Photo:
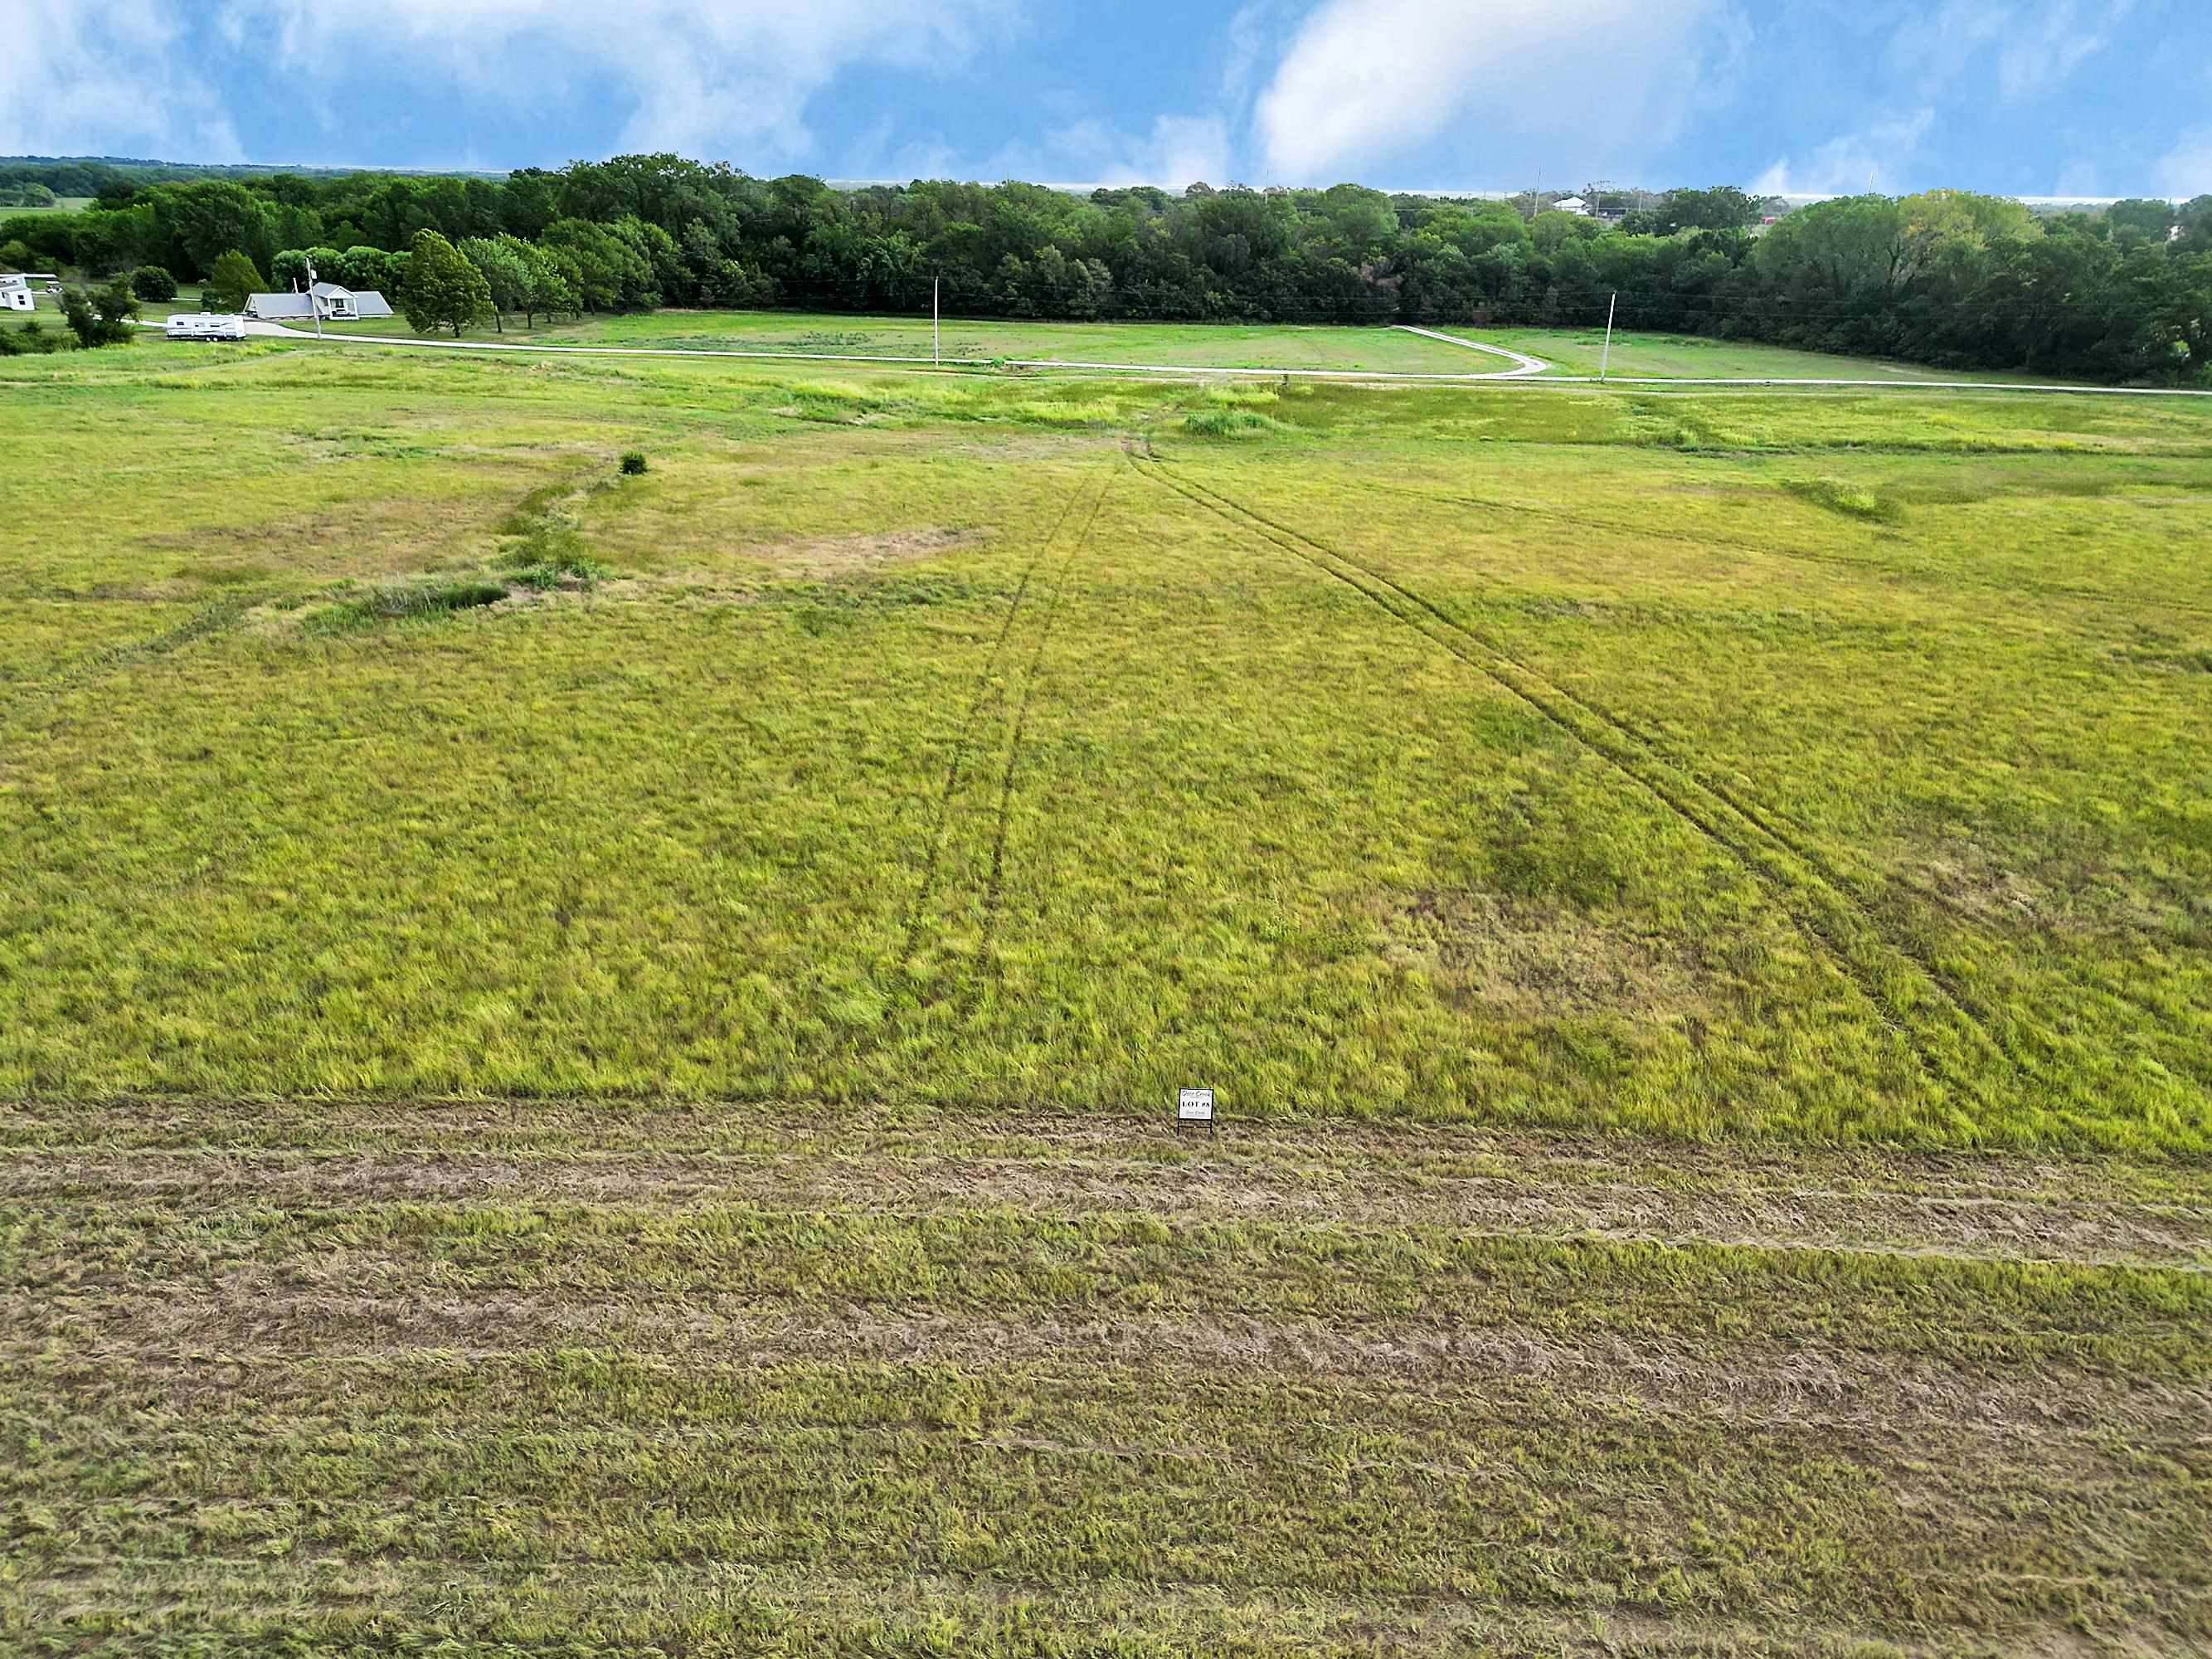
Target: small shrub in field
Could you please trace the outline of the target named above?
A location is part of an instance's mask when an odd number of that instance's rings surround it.
[[[126,283],[119,279],[93,293],[76,288],[64,289],[61,301],[64,320],[82,347],[90,348],[127,343],[134,334],[129,320],[136,315],[137,302]]]
[[[500,562],[513,582],[542,592],[561,587],[591,588],[614,573],[605,563],[580,551],[550,544],[550,538],[535,538]]]
[[[1832,477],[1786,480],[1784,488],[1800,498],[1843,515],[1872,521],[1892,522],[1902,515],[1897,504],[1865,488]]]
[[[0,356],[38,355],[62,349],[64,343],[34,319],[25,321],[18,330],[0,330]]]
[[[621,473],[625,476],[638,476],[645,474],[649,470],[647,457],[641,452],[628,452],[621,457],[619,466]]]
[[[178,293],[178,284],[169,271],[159,265],[147,264],[135,269],[129,280],[131,291],[138,300],[151,302],[161,302],[174,299]]]

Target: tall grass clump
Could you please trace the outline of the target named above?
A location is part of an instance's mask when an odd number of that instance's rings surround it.
[[[503,583],[477,578],[428,582],[383,584],[368,594],[343,601],[307,623],[308,632],[339,635],[392,623],[435,619],[462,611],[492,605],[507,597],[509,590]]]
[[[1838,514],[1869,521],[1891,523],[1902,517],[1901,508],[1893,501],[1866,488],[1830,477],[1784,480],[1783,487],[1792,495]]]
[[[1183,422],[1184,431],[1197,436],[1232,439],[1254,437],[1291,430],[1285,423],[1251,409],[1232,407],[1208,409],[1193,412]]]

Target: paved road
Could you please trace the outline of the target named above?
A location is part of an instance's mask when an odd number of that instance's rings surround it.
[[[1424,328],[1405,325],[1390,325],[1399,331],[1479,352],[1506,358],[1516,363],[1516,368],[1476,378],[1492,379],[1516,379],[1544,373],[1552,366],[1540,359],[1503,347],[1477,342]]]

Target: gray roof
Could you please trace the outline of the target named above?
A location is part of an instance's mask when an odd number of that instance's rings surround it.
[[[394,315],[392,307],[380,293],[374,291],[349,291],[328,283],[318,283],[312,293],[273,293],[252,295],[247,304],[253,314],[261,319],[313,320],[316,314],[314,301],[319,298],[326,303],[340,298],[350,301],[356,315],[362,319],[386,319]]]

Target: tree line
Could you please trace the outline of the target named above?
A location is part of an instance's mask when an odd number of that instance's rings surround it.
[[[939,283],[946,314],[969,317],[1373,324],[1600,325],[1616,295],[1623,325],[1925,362],[2124,382],[2212,384],[2212,200],[2125,202],[2099,212],[2038,216],[2014,201],[1955,191],[1838,198],[1764,220],[1763,204],[1738,190],[1676,191],[1612,222],[1550,210],[1541,199],[1503,203],[1384,194],[1352,185],[1299,191],[1108,189],[1081,198],[1029,185],[927,182],[841,191],[803,175],[769,179],[665,154],[481,178],[374,173],[104,180],[86,212],[0,217],[0,268],[65,265],[96,276],[148,266],[201,280],[228,253],[282,288],[303,276],[307,264],[345,287],[380,289],[407,307],[410,286],[440,292],[431,326],[672,306],[916,313]]]

